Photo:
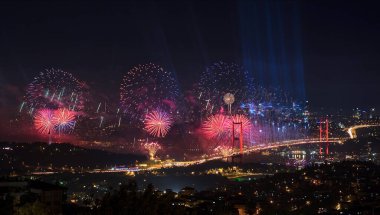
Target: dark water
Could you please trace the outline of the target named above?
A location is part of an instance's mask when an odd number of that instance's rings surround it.
[[[137,175],[134,177],[125,175],[124,173],[85,173],[81,174],[63,173],[58,173],[56,174],[39,176],[38,178],[43,181],[60,184],[68,188],[67,194],[82,192],[89,194],[93,194],[94,196],[101,197],[105,193],[111,189],[117,189],[121,183],[126,183],[130,180],[134,180],[138,183],[139,189],[144,189],[149,183],[153,184],[156,189],[163,190],[170,189],[176,192],[187,186],[193,187],[199,191],[213,188],[220,184],[224,184],[228,182],[228,179],[217,175],[173,175],[157,176],[149,174],[150,175]]]

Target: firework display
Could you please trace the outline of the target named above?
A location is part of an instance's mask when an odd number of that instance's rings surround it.
[[[202,126],[202,132],[207,139],[216,141],[218,146],[220,144],[225,144],[229,143],[233,134],[233,128],[235,136],[240,134],[240,123],[242,123],[242,130],[244,139],[249,140],[251,132],[252,127],[251,122],[245,115],[237,114],[238,115],[229,116],[221,114],[210,115],[203,123]],[[235,126],[234,123],[238,123]]]
[[[41,109],[37,110],[35,115],[34,118],[34,124],[36,129],[39,133],[43,135],[56,133],[61,134],[68,132],[74,128],[75,122],[75,116],[76,118],[75,112],[69,110],[64,108],[56,110],[48,109]]]
[[[229,155],[233,152],[233,150],[231,146],[223,145],[219,146],[218,146],[213,150],[217,153],[223,156],[224,157],[228,156]]]
[[[248,95],[253,89],[253,80],[250,76],[249,73],[240,66],[232,63],[230,64],[223,62],[218,62],[206,68],[205,72],[202,74],[198,89],[198,98],[200,102],[205,113],[209,114],[218,112],[224,105],[224,100],[228,98],[228,105],[232,104],[234,101],[239,103],[246,100]],[[224,99],[222,98],[227,95]],[[232,94],[233,96],[233,102],[232,99]]]
[[[154,110],[156,111],[149,112],[146,116],[145,121],[144,119],[145,126],[145,130],[152,135],[156,137],[165,137],[165,136],[168,132],[171,126],[172,120],[170,116],[165,112],[158,110]]]
[[[171,72],[164,70],[161,66],[150,63],[149,64],[137,65],[127,72],[122,81],[120,89],[120,97],[123,110],[130,118],[141,120],[145,115],[147,113],[154,110],[159,109],[166,111],[170,113],[177,109],[177,101],[179,93],[177,82]]]
[[[157,151],[161,149],[161,145],[159,143],[155,142],[148,142],[143,144],[143,148],[148,152],[150,160],[154,160],[155,158],[155,154],[156,156]]]
[[[175,75],[156,64],[151,63],[135,66],[124,75],[120,88],[120,103],[113,97],[98,91],[88,96],[90,89],[71,74],[60,70],[48,70],[39,74],[27,88],[25,99],[17,110],[20,114],[25,113],[33,118],[35,130],[40,134],[64,135],[68,137],[73,134],[79,139],[103,144],[118,140],[134,151],[136,141],[142,143],[142,148],[149,152],[150,159],[154,159],[156,152],[168,144],[180,146],[181,141],[187,141],[194,145],[199,145],[202,152],[225,154],[233,151],[232,136],[239,137],[242,130],[243,143],[244,147],[291,139],[304,138],[309,129],[308,115],[304,104],[298,103],[285,93],[278,89],[261,87],[250,79],[250,75],[245,69],[238,65],[219,62],[208,66],[193,89],[185,91],[182,98]],[[149,143],[148,138],[154,139]],[[157,143],[158,138],[162,145]]]
[[[85,115],[85,105],[88,99],[88,88],[86,84],[78,80],[70,73],[57,69],[47,69],[46,71],[40,72],[26,88],[26,93],[18,111],[26,122],[30,122],[30,119],[33,119],[33,123],[36,130],[39,134],[44,135],[49,134],[49,136],[57,134],[59,135],[64,134],[66,135],[72,132],[78,120],[78,116]]]
[[[29,108],[29,112],[33,113],[34,110],[42,108],[47,108],[52,109],[65,108],[71,111],[82,111],[84,107],[85,103],[86,93],[86,85],[74,77],[71,73],[65,72],[61,70],[50,69],[40,73],[39,75],[35,77],[33,81],[28,85],[25,99],[25,103],[22,104],[23,107],[26,104]]]
[[[203,134],[204,134],[206,138],[211,139],[223,139],[228,131],[228,129],[230,126],[229,124],[231,123],[229,119],[225,115],[221,114],[215,114],[217,115],[212,115],[210,116],[203,122],[202,127]]]
[[[234,124],[232,123],[240,123],[242,124],[242,128],[243,136],[245,137],[249,137],[251,130],[252,127],[251,122],[247,117],[247,116],[240,114],[235,114],[237,115],[233,115],[230,119],[230,121],[228,124],[228,131],[232,131],[234,127],[235,131],[234,130],[235,134],[239,135],[240,133],[240,128],[239,124],[238,124],[235,126],[231,126]]]
[[[75,124],[75,120],[76,116],[74,111],[71,111],[67,109],[63,108],[59,109],[54,111],[53,122],[56,131],[60,134],[66,132],[67,132],[73,129]]]
[[[39,133],[44,135],[49,134],[51,134],[54,130],[54,119],[53,121],[54,115],[54,111],[49,109],[40,109],[42,110],[38,110],[34,117],[34,124],[36,129]]]

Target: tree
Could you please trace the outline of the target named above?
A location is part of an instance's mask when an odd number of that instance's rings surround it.
[[[47,206],[39,201],[36,201],[32,203],[27,203],[17,209],[17,214],[22,215],[47,215],[52,214],[50,210],[49,210]]]

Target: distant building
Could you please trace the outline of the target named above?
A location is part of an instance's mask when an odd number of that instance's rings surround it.
[[[12,199],[13,212],[18,210],[16,209],[28,203],[33,203],[37,201],[41,203],[46,206],[46,210],[51,212],[53,214],[62,214],[62,206],[65,202],[66,192],[67,189],[63,187],[39,181],[25,180],[4,179],[0,179],[0,200]]]
[[[196,192],[196,190],[194,188],[190,187],[185,187],[183,188],[182,188],[178,194],[180,195],[178,196],[185,197],[194,196]]]

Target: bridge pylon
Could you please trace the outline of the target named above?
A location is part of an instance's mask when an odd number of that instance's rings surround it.
[[[234,158],[239,158],[241,163],[243,155],[243,126],[242,122],[233,122],[232,125],[232,147],[234,150],[235,146],[239,146],[239,152],[240,152],[238,156],[234,156],[233,155],[232,160],[233,162]],[[238,132],[235,132],[235,127],[239,130],[238,135],[235,134]]]
[[[319,138],[320,142],[319,147],[319,155],[322,156],[323,152],[322,142],[325,140],[326,142],[325,155],[328,155],[329,153],[329,122],[327,118],[324,120],[321,119],[319,123]],[[323,124],[325,125],[323,129]]]

